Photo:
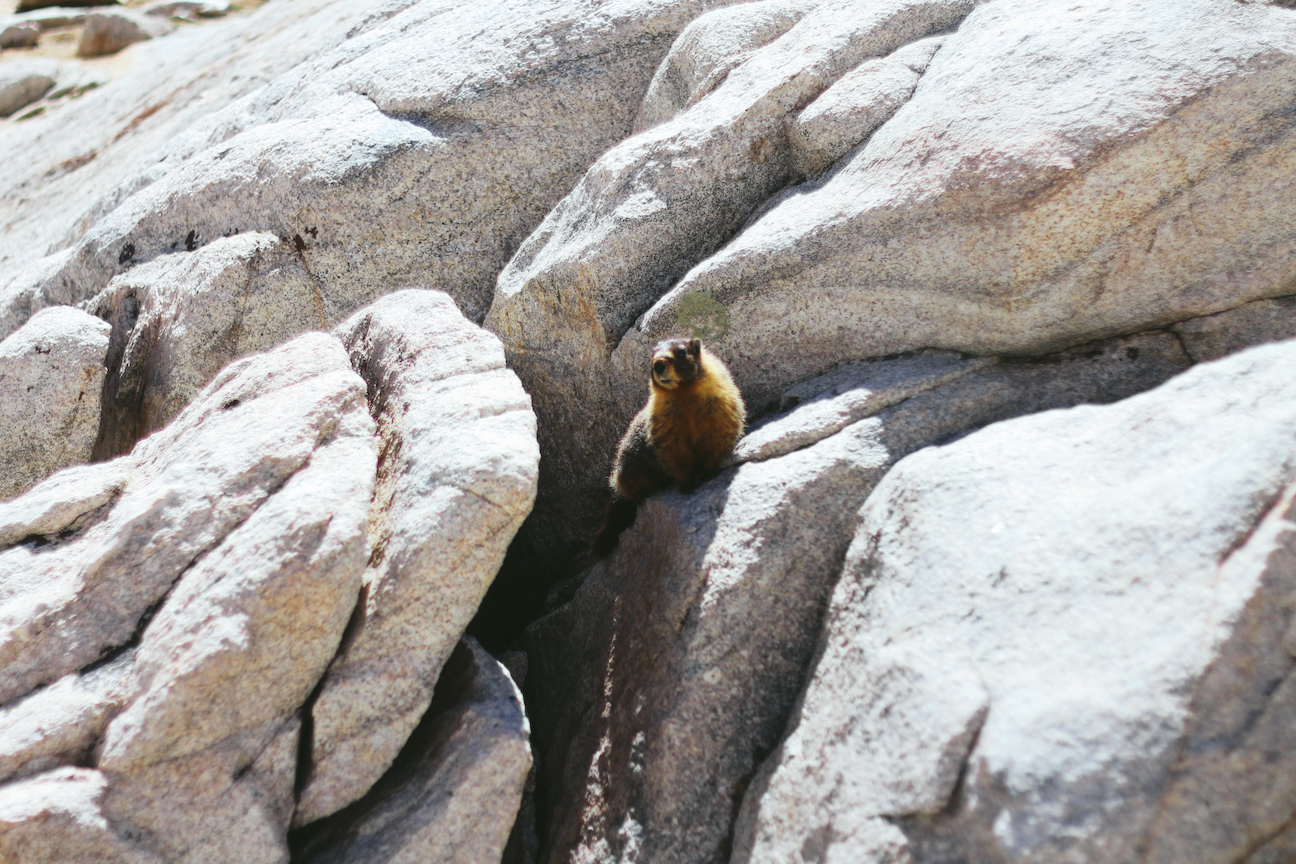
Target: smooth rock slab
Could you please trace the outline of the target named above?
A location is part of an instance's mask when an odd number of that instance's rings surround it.
[[[109,327],[105,322],[68,306],[45,309],[0,344],[0,499],[11,498],[58,469],[90,460],[100,421],[100,396],[106,372],[104,364],[108,348]]]
[[[169,21],[153,16],[147,16],[126,8],[90,12],[86,17],[85,24],[77,50],[77,57],[92,57],[116,53],[129,45],[167,34],[174,28]]]
[[[916,453],[897,465],[867,500],[830,607],[817,659],[784,741],[751,785],[736,830],[735,862],[912,861],[1235,862],[1275,834],[1296,815],[1290,737],[1296,715],[1290,651],[1296,560],[1296,342],[1285,342],[1196,367],[1157,389],[1111,406],[1054,411],[991,426],[953,444]]]
[[[369,531],[373,553],[364,576],[363,606],[344,647],[331,667],[311,711],[314,725],[310,773],[293,821],[301,826],[357,800],[387,769],[427,709],[439,671],[475,613],[535,495],[539,457],[531,401],[512,372],[505,367],[503,350],[497,338],[466,320],[446,293],[409,289],[386,296],[337,328],[354,366],[364,377],[383,448]]]
[[[1187,367],[1189,361],[1173,336],[1162,333],[1097,345],[1043,362],[992,363],[941,355],[922,355],[843,369],[791,395],[797,406],[763,428],[788,432],[771,436],[753,461],[724,473],[688,497],[670,492],[649,498],[613,554],[592,569],[570,603],[533,624],[520,640],[528,653],[527,692],[540,762],[541,833],[549,839],[540,859],[551,864],[607,859],[664,862],[726,861],[735,811],[761,758],[775,746],[799,691],[819,638],[820,622],[856,526],[856,510],[895,461],[914,451],[1000,419],[1083,401],[1105,401],[1145,390]],[[852,412],[859,418],[840,429],[836,421]]]
[[[446,663],[430,710],[402,751],[399,762],[366,797],[338,815],[324,831],[305,837],[294,857],[306,864],[498,864],[514,822],[530,766],[529,724],[522,705],[522,696],[505,669],[470,638],[464,639]]]

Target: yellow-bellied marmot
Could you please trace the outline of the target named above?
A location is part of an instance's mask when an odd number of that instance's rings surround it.
[[[711,476],[742,435],[745,416],[744,402],[725,365],[695,339],[661,341],[653,351],[648,402],[632,421],[618,448],[610,478],[612,494],[604,524],[594,539],[593,553],[601,559],[615,547],[622,532],[633,523],[638,503],[653,492],[675,485],[687,494]]]

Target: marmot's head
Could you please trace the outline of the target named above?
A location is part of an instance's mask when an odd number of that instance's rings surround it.
[[[665,389],[673,389],[682,384],[693,382],[703,375],[700,339],[686,339],[665,340],[657,344],[653,353],[651,377],[654,384]]]

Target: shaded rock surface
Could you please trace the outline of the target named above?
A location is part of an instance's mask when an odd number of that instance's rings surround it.
[[[382,778],[365,798],[338,814],[325,832],[304,834],[294,859],[314,864],[345,862],[492,864],[499,861],[516,814],[531,761],[528,721],[522,707],[522,698],[506,670],[469,637],[459,644],[447,662],[429,712],[408,740],[397,767]]]
[[[1182,322],[1174,328],[1190,355],[1198,362],[1219,359],[1244,348],[1259,344],[1296,338],[1296,295],[1269,300],[1255,301],[1226,311]]]
[[[1296,580],[1296,402],[1290,370],[1296,343],[1287,341],[1196,368],[1151,392],[1112,406],[1056,411],[993,426],[946,447],[923,450],[897,465],[866,503],[828,612],[818,656],[786,739],[753,784],[740,816],[734,861],[1240,861],[1296,814],[1296,791],[1289,782],[1292,660],[1287,648]]]
[[[369,529],[370,554],[358,613],[311,709],[313,728],[311,773],[298,801],[294,824],[306,824],[357,800],[385,772],[429,706],[440,669],[466,628],[500,566],[508,546],[534,501],[539,459],[531,401],[504,363],[503,348],[495,337],[465,320],[445,293],[410,290],[389,295],[342,324],[337,331],[366,383],[381,442],[381,458]]]
[[[548,838],[542,860],[555,864],[593,859],[707,862],[728,860],[734,815],[756,765],[777,743],[818,639],[820,622],[856,524],[856,510],[894,462],[912,451],[996,420],[1080,401],[1107,401],[1146,389],[1187,367],[1189,361],[1174,337],[1162,333],[1095,347],[1046,362],[985,363],[937,355],[858,365],[798,388],[787,399],[799,405],[753,433],[768,443],[752,451],[765,459],[724,473],[689,497],[670,492],[648,500],[614,554],[593,569],[570,603],[534,624],[521,639],[529,655],[528,690],[541,761],[540,796],[550,804],[541,818]],[[832,405],[852,419],[841,425],[816,423]]]
[[[65,7],[116,6],[120,0],[19,0],[15,10],[20,14],[34,10],[42,10],[50,8]]]
[[[0,344],[0,466],[0,499],[13,497],[57,469],[89,461],[100,418],[99,397],[105,377],[104,363],[108,348],[108,326],[101,320],[74,309],[64,307],[45,309]]]

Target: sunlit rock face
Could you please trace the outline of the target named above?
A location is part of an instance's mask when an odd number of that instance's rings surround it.
[[[0,860],[166,862],[603,862],[1196,862],[1285,864],[1296,855],[1289,759],[1292,558],[1291,347],[1296,337],[1296,195],[1292,195],[1296,11],[1289,2],[1202,0],[644,0],[147,2],[21,11],[0,3],[0,237]],[[614,446],[648,394],[648,353],[661,338],[696,336],[729,367],[749,409],[747,435],[709,483],[650,496],[607,559],[592,560]]]

